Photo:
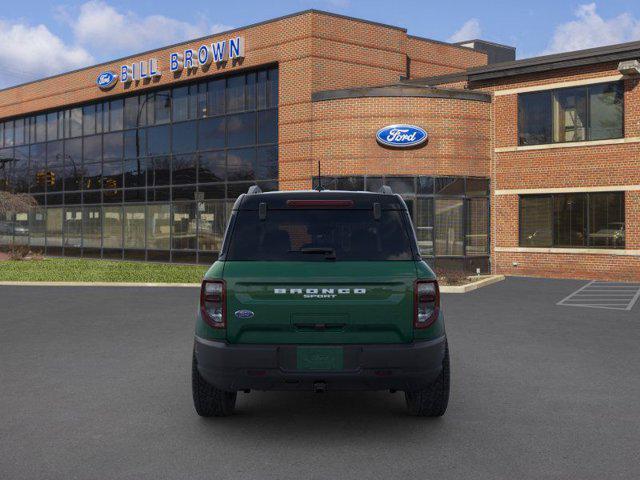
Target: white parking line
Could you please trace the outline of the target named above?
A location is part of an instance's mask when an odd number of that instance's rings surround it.
[[[619,283],[611,282],[591,281],[557,303],[560,306],[567,306],[591,308],[599,308],[630,311],[640,298],[640,284]]]

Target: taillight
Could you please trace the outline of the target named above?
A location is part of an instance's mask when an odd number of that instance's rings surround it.
[[[415,290],[414,294],[415,300],[415,308],[414,327],[422,329],[430,326],[438,319],[440,304],[440,296],[438,284],[436,280],[422,281],[418,280],[415,284]]]
[[[203,280],[201,288],[200,304],[202,317],[206,323],[215,328],[225,328],[226,324],[225,299],[225,285],[224,281],[218,280]]]

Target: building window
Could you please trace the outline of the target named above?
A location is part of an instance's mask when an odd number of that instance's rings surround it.
[[[526,195],[520,197],[520,246],[527,247],[609,248],[625,248],[625,240],[624,191],[610,193],[584,193],[541,195]]]
[[[518,145],[531,145],[609,139],[623,137],[623,82],[613,82],[600,84],[521,94],[518,95]]]
[[[378,191],[382,185],[390,186],[393,192],[402,195],[413,221],[420,252],[424,257],[461,257],[487,257],[489,253],[489,181],[484,178],[409,176],[354,176],[326,177],[322,176],[322,185],[324,189],[355,191]],[[319,184],[318,176],[313,178],[313,185],[316,189]]]

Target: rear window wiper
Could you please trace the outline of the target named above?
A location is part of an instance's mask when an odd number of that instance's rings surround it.
[[[331,260],[335,260],[336,256],[335,249],[328,247],[305,247],[298,250],[298,251],[304,254],[325,254],[325,258]]]

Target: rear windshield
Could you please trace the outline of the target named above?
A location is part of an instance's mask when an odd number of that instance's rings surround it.
[[[404,261],[413,259],[409,234],[407,230],[408,214],[403,211],[382,211],[381,220],[374,220],[372,210],[351,210],[268,210],[266,220],[260,221],[257,211],[238,211],[234,227],[228,245],[227,260],[242,261],[325,261],[329,260],[342,261]]]

